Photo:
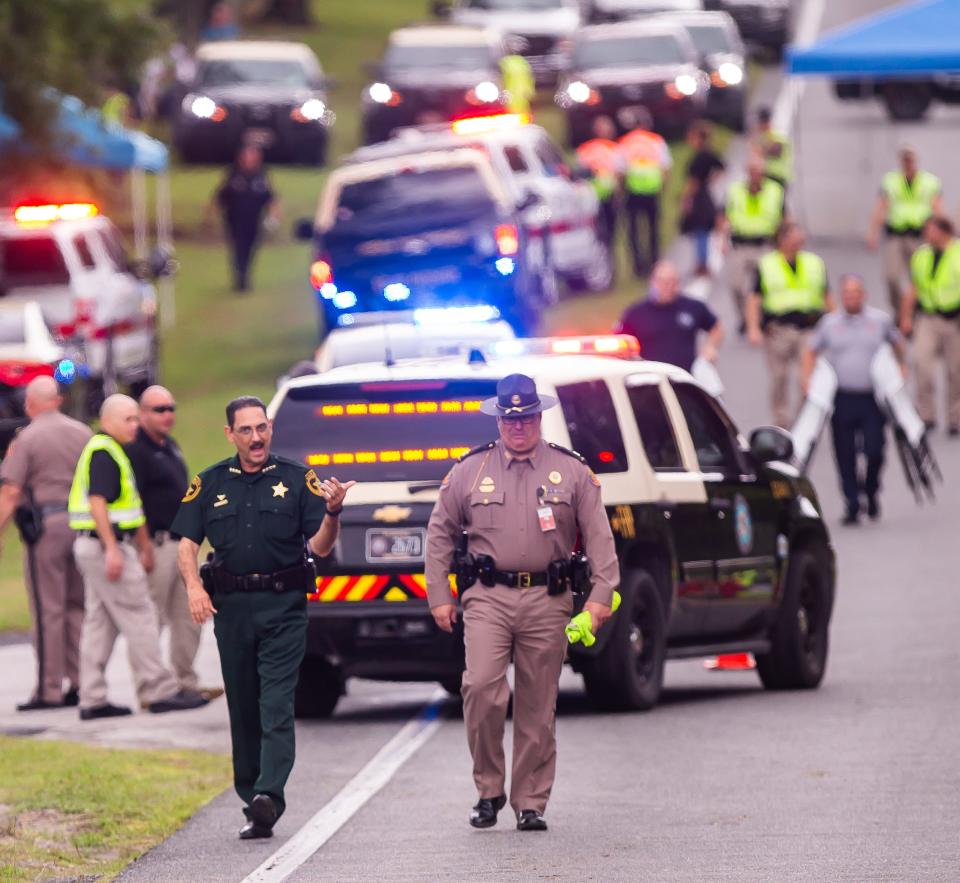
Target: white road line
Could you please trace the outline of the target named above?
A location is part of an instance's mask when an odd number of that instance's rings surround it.
[[[324,845],[345,823],[389,782],[395,774],[437,731],[442,723],[438,715],[447,697],[446,691],[438,690],[421,713],[406,724],[329,803],[321,809],[289,840],[246,878],[242,883],[278,883],[286,879]]]
[[[793,126],[800,100],[806,85],[806,78],[785,75],[783,85],[774,105],[772,120],[772,128],[789,136]],[[793,45],[800,47],[808,46],[815,41],[818,35],[825,7],[826,0],[806,0],[798,20]]]

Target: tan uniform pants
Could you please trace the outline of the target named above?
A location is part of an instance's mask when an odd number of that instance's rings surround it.
[[[466,665],[462,690],[467,738],[473,761],[474,779],[480,798],[492,798],[505,793],[504,725],[510,695],[506,675],[512,654],[515,667],[515,689],[513,707],[513,729],[514,737],[510,803],[515,812],[545,809],[554,782],[556,762],[555,717],[558,683],[565,655],[566,642],[564,628],[572,612],[572,595],[547,596],[544,586],[520,590],[497,586],[489,589],[477,583],[464,598]]]
[[[153,542],[155,567],[148,577],[150,594],[156,608],[160,628],[168,627],[170,635],[170,664],[182,690],[197,691],[198,683],[194,662],[201,638],[201,627],[194,623],[190,614],[186,590],[179,573],[177,561],[178,543],[168,537],[162,542]]]
[[[79,686],[79,651],[81,628],[84,616],[84,598],[83,581],[74,561],[73,548],[75,533],[69,526],[67,512],[44,516],[42,536],[32,548],[24,546],[24,572],[27,583],[33,624],[33,640],[38,662],[38,682],[35,697],[47,702],[56,703],[62,702],[64,679],[73,687]]]
[[[798,411],[798,406],[790,406],[790,392],[791,376],[799,367],[807,336],[809,331],[777,322],[770,322],[764,332],[765,347],[770,377],[770,398],[772,415],[774,423],[782,428],[789,429]]]
[[[913,254],[922,242],[922,238],[918,236],[897,236],[888,234],[885,239],[883,249],[883,268],[891,305],[893,309],[895,318],[899,318],[900,305],[902,300],[903,292],[911,277],[910,268],[910,261]]]
[[[769,250],[768,246],[761,245],[732,243],[727,262],[728,283],[732,293],[739,318],[743,319],[745,312],[745,306],[748,295],[753,293],[754,278],[760,258]]]
[[[949,426],[960,426],[960,318],[948,319],[942,316],[918,313],[915,322],[913,341],[913,352],[915,364],[918,414],[927,423],[936,423],[936,406],[934,397],[938,357],[942,356],[945,362],[947,387],[947,412]]]
[[[79,535],[74,542],[74,552],[78,568],[83,576],[86,595],[86,613],[83,625],[80,648],[80,708],[94,708],[108,702],[105,670],[118,636],[122,634],[127,640],[129,657],[138,694],[143,702],[150,703],[171,697],[178,692],[178,684],[171,672],[164,667],[161,656],[156,610],[149,595],[146,573],[139,561],[135,547],[129,541],[119,544],[125,563],[120,578],[112,582],[106,578],[104,549],[98,539]]]

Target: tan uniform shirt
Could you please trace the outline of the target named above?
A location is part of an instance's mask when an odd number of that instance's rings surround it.
[[[491,448],[467,457],[453,467],[444,481],[428,526],[425,567],[430,607],[453,602],[447,575],[461,530],[467,530],[470,553],[492,555],[498,570],[545,572],[551,561],[569,558],[575,548],[578,530],[593,571],[590,600],[610,605],[614,588],[619,584],[619,564],[608,519],[601,498],[599,479],[580,459],[541,441],[528,458],[514,458],[499,441]],[[538,511],[549,506],[555,527],[543,531]]]
[[[67,502],[75,470],[81,453],[92,432],[88,426],[57,411],[40,414],[18,434],[0,468],[0,476],[3,480],[32,491],[35,503],[39,505]]]

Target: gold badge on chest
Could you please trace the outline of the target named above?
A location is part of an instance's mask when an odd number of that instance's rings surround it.
[[[561,483],[562,479],[562,474],[558,471],[554,470],[549,473],[548,478],[551,484],[557,485]]]
[[[481,493],[490,493],[496,490],[494,480],[489,476],[485,476],[481,481],[478,488]]]

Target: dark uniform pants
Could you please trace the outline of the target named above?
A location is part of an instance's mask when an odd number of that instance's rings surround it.
[[[543,586],[521,590],[498,585],[490,588],[477,584],[463,597],[466,661],[462,690],[468,744],[473,758],[475,784],[480,798],[492,798],[505,793],[505,764],[503,736],[510,693],[506,675],[512,657],[515,667],[513,718],[513,756],[510,803],[515,812],[545,809],[554,782],[556,761],[555,712],[559,681],[567,645],[564,629],[574,606],[570,593],[550,597]]]
[[[259,214],[254,218],[250,219],[246,218],[232,219],[228,220],[228,228],[234,267],[234,277],[235,287],[239,290],[247,289],[249,282],[249,269],[259,232]]]
[[[641,275],[651,268],[659,259],[659,248],[660,198],[659,194],[648,195],[644,194],[627,194],[625,202],[625,209],[627,218],[629,242],[636,274]],[[646,247],[642,249],[640,241],[640,221],[641,215],[645,223]]]
[[[304,656],[307,620],[305,593],[295,591],[282,593],[260,592],[217,594],[213,601],[215,609],[214,628],[219,650],[230,719],[235,790],[247,805],[256,794],[263,793],[273,797],[281,814],[285,808],[284,788],[295,760],[294,697],[300,665]]]
[[[884,462],[885,432],[885,418],[871,392],[850,392],[838,391],[835,399],[832,426],[834,450],[848,512],[853,515],[859,513],[861,492],[869,498],[875,497],[880,488],[880,476]],[[863,481],[859,478],[857,459],[858,452],[862,452],[866,460],[866,472]]]
[[[612,248],[616,232],[616,226],[618,210],[618,201],[615,195],[599,202],[597,221],[597,235],[608,247]]]

